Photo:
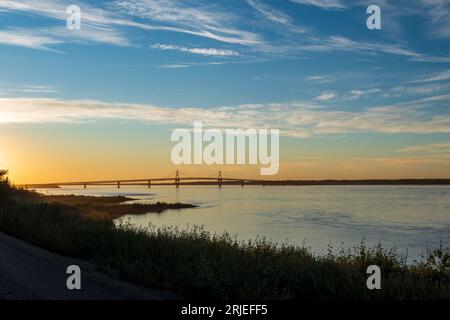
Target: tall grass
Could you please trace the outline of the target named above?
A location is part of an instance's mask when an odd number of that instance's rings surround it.
[[[392,250],[386,250],[380,247],[368,248],[364,244],[352,250],[335,253],[331,250],[327,255],[315,256],[307,248],[287,245],[277,246],[262,239],[242,243],[228,234],[217,235],[209,233],[200,227],[193,227],[187,230],[151,227],[147,229],[138,229],[126,223],[115,225],[111,220],[94,220],[80,216],[76,208],[36,201],[6,200],[0,201],[0,231],[28,241],[53,252],[92,261],[105,270],[116,270],[122,278],[154,288],[170,290],[192,298],[254,299],[450,299],[450,264],[447,252],[441,247],[421,262],[408,265]],[[382,268],[382,290],[368,290],[366,286],[366,267],[374,263]]]

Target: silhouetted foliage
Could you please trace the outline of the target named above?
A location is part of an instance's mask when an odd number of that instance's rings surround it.
[[[5,201],[11,191],[10,184],[9,186],[9,181],[7,177],[8,171],[6,170],[1,170],[0,168],[0,201]]]

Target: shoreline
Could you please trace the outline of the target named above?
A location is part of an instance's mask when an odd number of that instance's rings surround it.
[[[43,195],[39,194],[38,197],[39,197],[49,204],[63,205],[77,209],[82,216],[93,218],[99,218],[115,220],[129,214],[136,215],[151,213],[161,213],[167,210],[179,210],[199,207],[193,204],[177,203],[167,203],[158,201],[154,203],[145,204],[137,203],[126,203],[135,199],[122,196],[104,196],[98,197],[94,196],[72,195]]]

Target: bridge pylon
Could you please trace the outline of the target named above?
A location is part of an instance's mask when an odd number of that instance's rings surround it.
[[[180,181],[180,177],[178,169],[176,172],[175,180],[176,188],[179,188]]]
[[[218,187],[221,188],[222,186],[222,184],[223,180],[221,171],[219,171],[218,178]]]
[[[151,188],[151,180],[148,180],[148,188]]]

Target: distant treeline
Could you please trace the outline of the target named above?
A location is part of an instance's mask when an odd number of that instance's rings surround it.
[[[387,180],[369,179],[367,180],[293,180],[281,181],[267,182],[266,185],[272,184],[276,185],[280,184],[289,185],[450,185],[450,179],[405,179]]]
[[[450,179],[408,179],[386,180],[368,179],[370,180],[290,180],[256,181],[244,181],[244,185],[261,185],[274,186],[278,185],[295,186],[326,185],[450,185]],[[181,182],[180,185],[217,185],[217,182]],[[243,183],[239,181],[223,181],[221,185],[240,185]]]

